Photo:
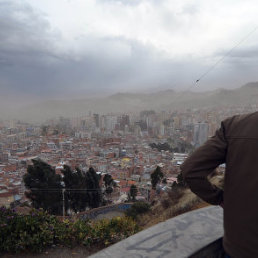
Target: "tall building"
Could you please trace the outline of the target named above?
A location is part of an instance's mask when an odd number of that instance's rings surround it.
[[[101,127],[100,126],[100,118],[99,114],[93,114],[94,121],[97,128]]]
[[[195,124],[194,123],[194,128],[193,143],[195,147],[199,147],[200,146],[208,139],[209,127],[209,126],[207,122],[200,122]]]
[[[129,115],[121,115],[123,116],[119,116],[117,120],[120,128],[120,130],[125,130],[125,126],[127,125],[128,127],[130,124],[130,120]]]
[[[164,136],[165,134],[165,128],[164,124],[161,124],[159,128],[159,132],[160,136]]]
[[[105,125],[105,129],[108,131],[114,130],[117,123],[117,117],[113,115],[107,115],[103,116],[105,117],[104,121]]]
[[[173,119],[173,125],[174,129],[179,129],[180,127],[180,118],[178,116],[174,116]]]

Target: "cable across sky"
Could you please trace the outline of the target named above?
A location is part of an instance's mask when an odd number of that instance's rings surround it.
[[[258,26],[257,26],[251,31],[243,38],[237,43],[223,56],[217,61],[205,72],[195,81],[195,85],[196,84],[202,79],[206,76],[222,62],[226,57],[230,56],[230,55],[234,50],[245,42],[258,28]]]

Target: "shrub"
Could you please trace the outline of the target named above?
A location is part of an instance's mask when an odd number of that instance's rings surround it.
[[[96,246],[101,247],[107,246],[138,232],[139,229],[135,221],[131,218],[126,217],[122,218],[118,217],[110,220],[101,220],[96,222],[92,222],[88,220],[79,220],[72,222],[68,220],[60,221],[54,216],[50,215],[43,211],[34,210],[28,215],[20,215],[12,210],[1,207],[0,210],[0,252],[17,252],[26,251],[39,252],[49,246],[59,244],[69,247],[76,245],[84,245],[88,247]]]
[[[139,229],[136,223],[132,218],[126,217],[123,218],[119,217],[115,217],[117,218],[113,218],[110,220],[104,219],[97,222],[93,224],[92,241],[99,244],[101,246],[106,246],[112,244],[121,240],[127,237],[136,233]],[[83,244],[88,244],[88,242],[86,243]]]
[[[176,202],[177,204],[179,200],[184,194],[184,188],[176,187],[171,187],[173,188],[169,191],[168,192],[168,198],[169,198],[172,205],[176,204]]]
[[[161,204],[164,209],[168,209],[170,207],[171,203],[168,199],[162,199],[161,202]]]
[[[149,204],[145,202],[137,202],[135,203],[126,211],[126,215],[135,219],[136,219],[137,215],[145,213],[149,211],[150,209],[150,204]]]
[[[1,207],[0,210],[0,251],[10,251],[14,252],[26,250],[37,251],[41,251],[45,246],[53,244],[54,238],[53,230],[56,223],[56,219],[52,216],[47,215],[44,211],[32,211],[30,215],[18,215],[12,210]]]

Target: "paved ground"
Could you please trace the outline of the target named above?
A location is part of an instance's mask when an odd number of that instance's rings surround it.
[[[100,220],[105,218],[106,219],[111,219],[115,217],[123,217],[125,216],[124,212],[118,211],[113,211],[109,212],[105,214],[100,214],[93,220]]]

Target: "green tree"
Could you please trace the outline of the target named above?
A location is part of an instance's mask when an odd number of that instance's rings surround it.
[[[175,182],[173,182],[172,187],[187,187],[187,185],[183,178],[183,176],[181,172],[177,175],[177,181]]]
[[[111,186],[114,180],[113,179],[111,175],[107,174],[105,174],[103,178],[104,184],[105,182],[105,187]]]
[[[167,179],[165,178],[163,178],[162,181],[163,184],[167,184]]]
[[[61,177],[55,173],[55,169],[48,164],[43,161],[39,159],[33,159],[32,162],[33,164],[28,166],[27,173],[23,176],[23,180],[27,189],[25,194],[31,201],[33,207],[38,209],[42,208],[52,214],[58,215],[62,214],[62,192]]]
[[[96,208],[100,206],[102,202],[102,196],[101,189],[99,183],[99,177],[95,171],[92,167],[90,167],[85,176],[85,180],[87,192],[87,203],[88,207],[92,208]]]
[[[113,192],[114,187],[116,187],[116,183],[112,177],[111,175],[107,174],[105,174],[103,178],[103,179],[105,186],[105,193],[109,195],[110,194]]]
[[[136,195],[137,197],[138,190],[136,185],[132,184],[130,188],[130,197],[131,197],[134,202],[135,200]]]
[[[149,210],[150,212],[150,204],[149,204],[145,202],[139,201],[141,202],[137,202],[133,204],[132,205],[129,209],[127,209],[125,213],[127,217],[128,216],[131,217],[135,219],[137,218],[137,216],[148,212]]]
[[[156,185],[161,181],[164,176],[162,172],[160,167],[158,165],[157,167],[151,175],[151,180],[152,188],[155,189],[156,189]]]
[[[74,212],[78,212],[83,211],[86,209],[88,201],[87,197],[88,198],[86,186],[86,175],[78,168],[77,167],[75,171],[72,171],[70,167],[66,165],[65,165],[63,170],[62,171],[64,184],[66,189],[65,192],[65,204],[66,211],[69,209],[73,210]]]
[[[113,188],[109,186],[108,186],[105,191],[105,193],[109,195],[113,192]]]

